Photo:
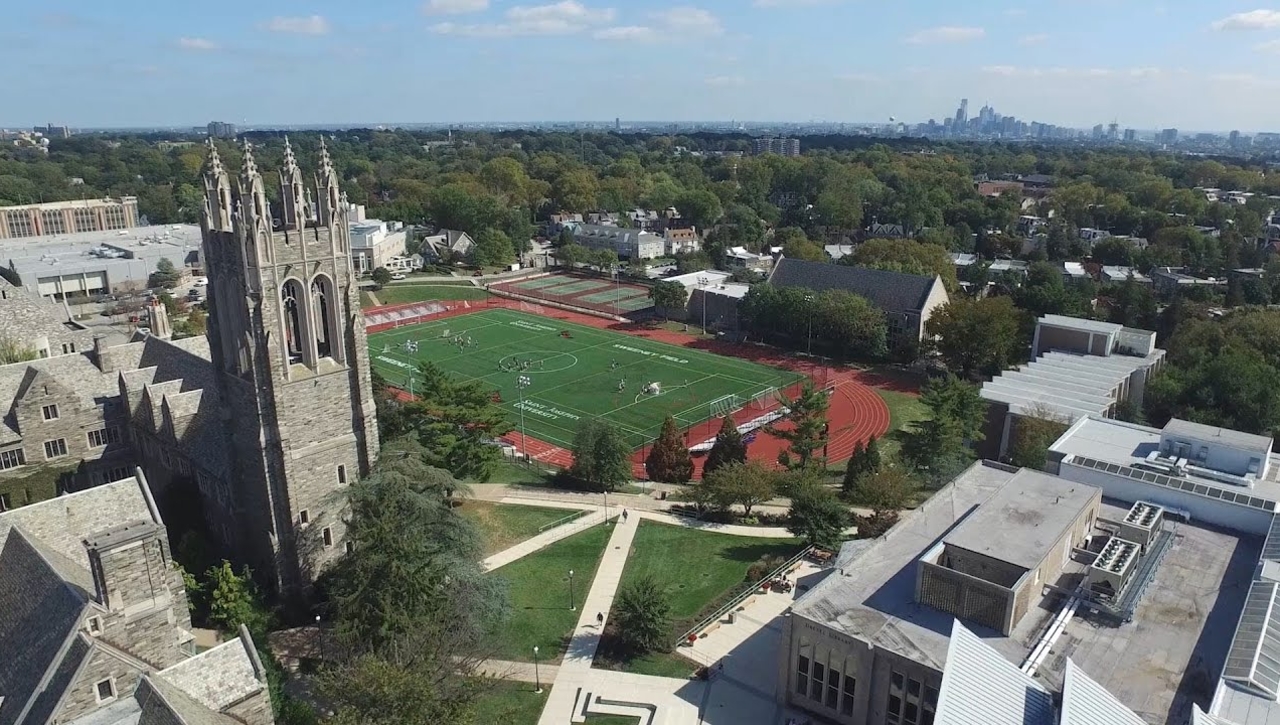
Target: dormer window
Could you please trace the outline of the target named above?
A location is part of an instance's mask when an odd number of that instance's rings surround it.
[[[102,633],[102,621],[100,617],[95,616],[88,618],[87,625],[87,629],[90,635],[97,636]]]

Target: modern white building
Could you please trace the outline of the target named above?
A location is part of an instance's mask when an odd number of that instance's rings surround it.
[[[376,219],[366,219],[349,222],[352,260],[358,274],[369,273],[379,267],[386,267],[388,259],[405,255],[407,240],[407,230],[402,223],[384,221]]]

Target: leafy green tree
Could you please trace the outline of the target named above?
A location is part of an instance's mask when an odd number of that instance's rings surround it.
[[[675,310],[684,310],[688,301],[688,290],[684,285],[678,282],[664,280],[658,282],[650,288],[649,297],[654,302],[654,306],[663,313],[664,318],[669,317],[670,311]]]
[[[770,425],[767,429],[769,433],[788,442],[788,449],[779,455],[779,462],[789,469],[803,469],[822,464],[820,452],[824,450],[828,440],[828,424],[827,415],[829,400],[825,393],[806,380],[796,398],[783,398],[783,404],[788,412],[778,421],[784,425]]]
[[[667,593],[652,575],[644,574],[622,587],[614,604],[610,620],[624,646],[632,655],[642,655],[654,651],[664,651],[670,648],[672,607]]]
[[[974,456],[969,446],[985,437],[982,431],[986,413],[986,402],[980,397],[978,387],[963,381],[952,374],[945,377],[931,379],[922,387],[920,400],[930,411],[930,417],[917,423],[915,429],[908,435],[901,452],[902,457],[932,486],[940,486],[969,465]]]
[[[242,624],[248,628],[256,640],[267,635],[270,617],[263,606],[248,570],[238,575],[227,560],[207,571],[204,577],[208,583],[209,622],[224,632],[234,632]]]
[[[731,416],[727,416],[723,420],[722,425],[708,454],[703,466],[703,477],[724,466],[735,463],[745,463],[747,458],[747,447]]]
[[[596,208],[599,189],[598,181],[588,169],[577,169],[565,172],[554,180],[552,190],[553,198],[557,208],[561,210],[577,212],[586,212]]]
[[[693,476],[694,467],[692,459],[673,417],[667,416],[645,462],[646,471],[650,480],[675,484],[688,482]]]
[[[1026,415],[1018,416],[1014,424],[1009,446],[1009,463],[1014,466],[1038,469],[1043,469],[1047,462],[1048,448],[1068,429],[1068,423],[1046,407],[1042,406]]]
[[[676,201],[676,207],[680,214],[700,229],[706,229],[719,220],[722,215],[723,211],[720,199],[713,192],[703,189],[685,191]]]
[[[977,299],[961,298],[953,299],[932,314],[926,323],[926,333],[935,338],[934,346],[945,363],[968,379],[977,373],[991,377],[1025,357],[1028,342],[1022,332],[1025,327],[1024,313],[1015,307],[1011,298],[1001,296]]]
[[[432,361],[424,361],[420,365],[414,380],[415,401],[403,404],[401,425],[412,431],[423,447],[425,459],[429,464],[446,470],[460,478],[487,480],[502,451],[488,442],[511,431],[513,427],[504,411],[494,399],[491,389],[478,380],[463,381],[454,378]]]
[[[792,494],[787,526],[788,531],[803,540],[807,544],[830,550],[837,549],[850,522],[849,510],[829,487],[821,485],[805,485]]]
[[[512,263],[516,257],[511,240],[505,233],[496,229],[485,229],[478,233],[475,239],[475,246],[472,252],[472,262],[479,266],[504,266]]]
[[[157,263],[155,271],[151,274],[149,282],[150,286],[170,289],[177,286],[181,280],[181,273],[176,268],[172,261],[166,257],[160,259]]]
[[[325,640],[333,663],[320,674],[317,693],[335,712],[336,723],[464,722],[478,693],[476,676],[507,616],[505,585],[501,577],[487,576],[482,568],[483,542],[479,530],[448,501],[450,475],[425,463],[420,444],[402,439],[385,446],[374,471],[347,489],[350,507],[345,538],[352,548],[324,573],[320,586],[328,593],[333,613],[332,640]]]
[[[750,516],[753,508],[770,500],[776,493],[778,477],[776,473],[766,468],[757,461],[750,461],[743,463],[730,463],[720,467],[708,474],[704,474],[700,487],[705,491],[717,508],[728,510],[735,504],[743,507],[745,516]]]
[[[392,279],[392,273],[384,267],[376,267],[371,274],[372,279],[377,285],[382,286],[388,284]]]
[[[584,421],[575,434],[572,447],[574,461],[570,470],[570,475],[603,491],[615,491],[631,479],[630,448],[616,428],[602,418]]]
[[[573,268],[580,264],[588,263],[591,250],[575,243],[572,243],[561,246],[555,250],[554,255],[560,264],[566,267]]]
[[[955,268],[946,248],[931,244],[925,244],[913,240],[893,239],[871,239],[858,246],[852,254],[841,259],[839,263],[926,276],[940,276],[947,290],[954,293],[959,289]]]
[[[848,498],[850,502],[877,510],[898,510],[903,509],[917,489],[916,483],[907,472],[899,468],[887,467],[872,473],[859,477],[849,491]]]

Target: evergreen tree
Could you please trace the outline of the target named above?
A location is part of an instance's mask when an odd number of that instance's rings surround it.
[[[570,475],[601,490],[614,491],[631,479],[630,448],[616,428],[603,420],[587,420],[575,434],[573,444],[573,463],[570,469]]]
[[[790,411],[781,419],[792,424],[785,428],[768,427],[767,432],[789,442],[789,449],[779,455],[778,461],[788,469],[804,469],[818,464],[822,461],[818,456],[827,444],[828,426],[827,415],[829,400],[823,392],[814,387],[811,381],[806,381],[796,399],[783,399],[784,406]]]
[[[235,632],[242,623],[247,627],[256,640],[264,641],[268,628],[270,617],[261,604],[248,569],[237,575],[230,563],[224,560],[221,564],[213,567],[206,573],[209,591],[209,622],[225,632]]]
[[[723,466],[734,463],[744,463],[746,459],[746,446],[741,435],[731,417],[725,417],[702,469],[704,478],[710,473]]]
[[[645,468],[650,480],[666,483],[686,483],[692,478],[694,466],[692,459],[672,416],[667,416],[662,425],[660,434],[653,444],[645,463]]]
[[[619,593],[611,619],[616,626],[618,635],[631,654],[643,654],[656,650],[666,650],[670,637],[671,605],[667,594],[652,576],[646,574],[627,585]]]
[[[865,450],[861,441],[857,441],[855,446],[847,463],[842,486],[842,491],[847,494],[851,491],[857,482],[865,474]]]
[[[832,490],[824,485],[811,484],[803,486],[793,496],[787,526],[788,531],[811,545],[833,550],[838,547],[844,531],[850,520],[848,508],[841,503]]]

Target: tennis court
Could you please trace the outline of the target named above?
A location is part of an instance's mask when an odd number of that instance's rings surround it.
[[[653,305],[649,295],[650,287],[609,278],[588,278],[579,273],[555,273],[548,275],[520,281],[495,283],[489,288],[495,292],[516,295],[526,298],[556,302],[575,307],[617,315],[624,315],[651,309]]]
[[[481,380],[497,392],[513,423],[519,424],[522,410],[527,435],[569,449],[576,429],[585,419],[604,418],[622,430],[633,448],[640,448],[656,437],[664,417],[673,415],[682,429],[754,405],[763,410],[775,407],[776,393],[803,378],[800,374],[738,359],[507,309],[491,309],[419,324],[369,334],[370,355],[374,368],[390,382],[412,392],[413,377],[419,363],[430,360],[459,378]],[[527,382],[522,390],[518,383],[523,377]]]

